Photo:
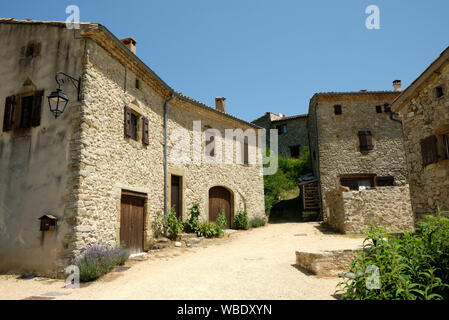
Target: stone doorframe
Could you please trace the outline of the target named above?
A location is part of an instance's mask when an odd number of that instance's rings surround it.
[[[149,195],[150,193],[148,189],[137,187],[128,186],[128,185],[117,184],[114,188],[114,197],[116,204],[116,213],[115,234],[116,244],[120,246],[120,237],[121,215],[121,205],[122,193],[123,191],[134,192],[138,195],[140,194],[144,200],[144,229],[143,234],[144,240],[143,247],[143,251],[148,251],[150,248],[150,244],[152,237],[151,223],[150,219],[149,208]]]
[[[182,205],[180,209],[181,216],[181,220],[183,221],[189,217],[185,216],[189,214],[184,210],[186,210],[185,197],[185,171],[184,169],[176,168],[170,168],[169,166],[168,170],[167,193],[167,202],[170,207],[171,201],[171,176],[173,175],[182,177],[181,178],[181,184],[180,188],[181,192],[181,201]]]

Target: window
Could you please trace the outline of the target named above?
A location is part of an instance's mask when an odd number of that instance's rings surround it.
[[[341,115],[342,113],[342,106],[340,105],[334,105],[334,111],[335,115]]]
[[[376,177],[376,185],[380,187],[387,186],[394,186],[394,177],[392,176],[387,176],[383,177]]]
[[[289,147],[290,151],[290,154],[291,158],[299,158],[300,152],[300,145],[294,145],[296,146],[291,146]]]
[[[283,124],[281,125],[277,125],[276,128],[278,132],[278,136],[279,135],[287,133],[287,124]]]
[[[376,106],[376,112],[378,113],[382,113],[382,106]]]
[[[136,79],[135,82],[135,87],[136,89],[140,89],[141,88],[140,84],[140,80],[138,79]]]
[[[362,175],[350,175],[341,177],[340,180],[341,185],[347,187],[351,190],[363,190],[371,188],[375,187],[374,186],[375,175],[373,174],[364,174]]]
[[[125,105],[124,112],[124,134],[126,138],[130,138],[136,141],[142,139],[142,143],[145,145],[149,144],[149,119],[140,115],[129,107]]]
[[[25,129],[38,126],[40,125],[41,117],[41,108],[44,91],[36,91],[34,95],[20,96],[11,96],[6,98],[3,123],[3,132],[19,129]]]
[[[242,158],[243,164],[247,165],[249,162],[249,152],[248,137],[245,136],[244,139],[243,151]]]
[[[211,157],[215,157],[215,144],[214,139],[215,141],[215,136],[213,135],[208,136],[210,137],[206,137],[206,150],[205,148],[206,155],[210,156]]]
[[[442,136],[443,140],[444,155],[444,159],[449,159],[449,133]]]
[[[438,161],[437,136],[433,135],[421,140],[420,145],[421,143],[421,148],[422,162],[424,167],[430,164],[434,163]]]
[[[435,88],[435,93],[437,98],[441,98],[444,94],[443,89],[441,86],[439,86]]]
[[[358,135],[359,137],[360,151],[369,151],[373,149],[372,136],[371,132],[369,131],[359,131]]]

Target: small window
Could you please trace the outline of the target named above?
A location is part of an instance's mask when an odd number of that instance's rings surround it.
[[[140,89],[141,88],[140,84],[140,80],[138,79],[136,79],[135,82],[135,87],[136,89]]]
[[[282,133],[285,134],[287,133],[287,124],[283,124],[282,127]]]
[[[443,136],[444,152],[445,159],[449,159],[449,133],[444,135]]]
[[[378,113],[382,113],[382,106],[376,106],[376,112]]]
[[[207,156],[214,157],[215,157],[215,144],[214,139],[215,141],[215,137],[214,135],[210,135],[210,136],[206,138],[206,147],[205,151]],[[213,145],[210,147],[208,146]],[[208,149],[211,148],[210,150]]]
[[[137,141],[137,136],[138,120],[138,116],[133,113],[131,113],[131,136],[130,136],[132,139]]]
[[[283,124],[281,125],[277,125],[276,128],[278,132],[278,135],[285,134],[287,133],[287,124]]]
[[[21,106],[20,115],[19,128],[23,129],[31,127],[32,107],[33,109],[34,96],[28,96],[21,99]]]
[[[340,105],[334,105],[334,111],[335,115],[341,115],[342,113],[342,106]]]
[[[367,175],[355,175],[346,177],[342,177],[340,180],[340,184],[347,187],[351,190],[362,190],[369,189],[374,187],[374,183],[375,175],[369,174],[365,174]]]
[[[300,145],[294,145],[296,146],[291,146],[289,147],[290,151],[290,154],[291,158],[299,158],[300,152]]]
[[[360,151],[369,151],[373,149],[374,147],[372,141],[372,135],[370,131],[359,131],[358,135],[359,137]]]
[[[133,112],[130,107],[126,106],[125,107],[125,123],[124,125],[125,137],[130,138],[137,141],[138,139],[138,134],[139,120],[140,116]]]
[[[394,177],[392,176],[386,176],[384,177],[377,177],[376,180],[376,185],[380,187],[387,186],[394,186]]]
[[[421,143],[421,150],[422,160],[423,166],[426,166],[430,164],[434,163],[438,161],[438,153],[437,136],[433,135],[421,140],[420,145]]]
[[[249,150],[248,137],[245,136],[244,138],[243,151],[242,158],[243,164],[247,165],[249,162]]]
[[[435,93],[437,98],[441,98],[444,94],[443,89],[441,86],[439,86],[435,88]]]

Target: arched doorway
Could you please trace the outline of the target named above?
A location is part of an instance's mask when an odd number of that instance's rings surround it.
[[[230,191],[223,187],[217,186],[209,189],[209,221],[214,222],[216,221],[221,211],[224,210],[225,214],[228,224],[227,228],[231,228],[232,210],[232,195]]]

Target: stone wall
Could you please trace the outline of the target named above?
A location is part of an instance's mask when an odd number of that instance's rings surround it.
[[[82,60],[84,53],[84,41],[74,41],[74,31],[66,29],[64,24],[54,24],[50,25],[1,21],[0,26],[1,63],[0,68],[0,100],[2,105],[0,109],[0,271],[31,272],[54,276],[57,269],[66,265],[65,259],[72,234],[73,212],[70,208],[75,199],[77,180],[77,157],[80,149],[79,142],[80,127],[78,122],[80,103],[75,100],[76,91],[69,83],[62,88],[71,100],[64,114],[57,119],[51,114],[46,97],[57,88],[55,76],[59,70],[79,78],[82,74]],[[16,94],[16,98],[33,94],[37,90],[44,90],[41,108],[41,125],[28,129],[3,132],[3,123],[6,97]],[[40,231],[40,223],[38,219],[46,213],[58,217],[56,231]]]
[[[307,115],[303,115],[287,117],[269,112],[252,122],[253,123],[267,130],[267,138],[266,142],[268,147],[270,145],[269,138],[269,130],[276,129],[277,126],[285,124],[287,125],[287,133],[283,133],[278,136],[278,153],[286,157],[291,157],[290,146],[301,146],[300,150],[305,146],[309,147],[309,142],[307,122]]]
[[[82,124],[81,180],[78,206],[77,237],[74,250],[78,250],[90,244],[101,241],[115,244],[119,242],[120,220],[120,196],[123,189],[145,193],[148,197],[145,207],[145,249],[149,247],[152,237],[151,223],[156,213],[163,211],[164,198],[163,139],[163,105],[168,96],[162,91],[142,81],[139,90],[135,86],[136,74],[121,63],[107,51],[90,39],[87,44],[88,56],[85,89],[85,106],[83,111]],[[199,202],[203,220],[208,220],[208,192],[212,186],[223,186],[232,192],[234,201],[232,205],[235,213],[239,210],[246,209],[250,216],[264,215],[263,184],[262,168],[260,164],[188,164],[178,160],[192,155],[193,150],[179,146],[179,140],[187,138],[193,139],[193,121],[201,121],[201,129],[212,128],[218,129],[224,137],[224,129],[242,128],[244,130],[252,127],[217,113],[205,109],[175,97],[168,105],[168,173],[183,176],[183,219],[187,218],[188,210],[194,202]],[[124,108],[125,104],[149,119],[150,135],[149,145],[145,146],[140,142],[124,137]],[[173,151],[180,157],[171,157]]]
[[[449,210],[449,161],[445,155],[442,135],[449,134],[449,62],[445,62],[437,74],[436,72],[406,101],[400,112],[403,118],[404,127],[405,143],[409,173],[411,196],[413,209],[417,218],[421,219],[427,214],[435,213],[438,206],[443,210]],[[438,162],[423,167],[420,141],[425,138],[435,134],[438,138]],[[443,89],[443,96],[439,98],[436,96],[435,88],[440,85]]]
[[[326,201],[329,205],[329,209],[331,213],[328,224],[332,227],[343,233],[360,233],[365,229],[370,227],[371,220],[376,227],[386,227],[388,231],[393,233],[413,230],[414,226],[414,218],[410,203],[409,186],[406,184],[402,186],[379,187],[374,189],[368,189],[360,191],[346,191],[340,190],[326,193],[325,196]]]
[[[320,179],[320,190],[323,197],[322,207],[324,220],[330,219],[329,205],[326,201],[325,194],[340,189],[340,175],[359,174],[374,174],[378,176],[394,176],[396,186],[407,183],[407,169],[404,150],[402,128],[400,123],[390,120],[388,114],[384,112],[384,104],[390,104],[399,93],[395,92],[361,92],[359,93],[341,93],[317,94],[311,99],[308,123],[310,134],[312,155],[315,175]],[[371,131],[373,139],[374,150],[360,152],[358,133],[360,131]],[[334,105],[342,105],[342,115],[334,114]],[[377,113],[376,106],[382,106],[382,113]]]

